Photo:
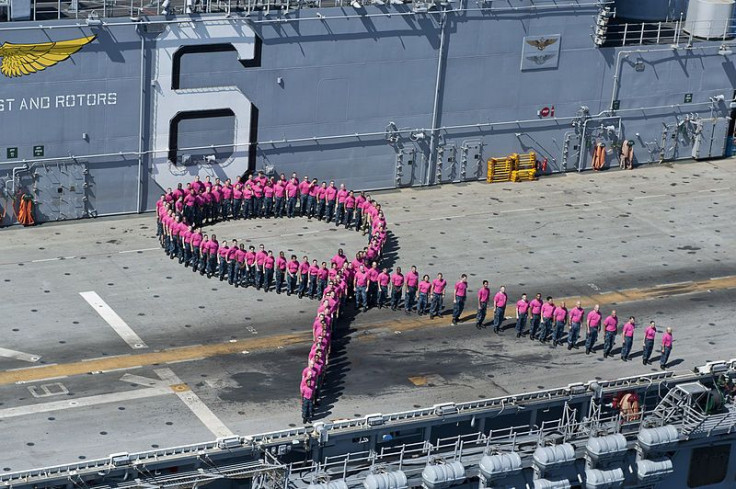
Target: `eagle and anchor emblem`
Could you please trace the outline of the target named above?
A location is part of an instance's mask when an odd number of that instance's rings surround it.
[[[93,35],[74,39],[62,41],[27,44],[17,44],[6,42],[0,46],[0,57],[3,61],[0,65],[0,73],[7,77],[18,77],[32,74],[45,69],[65,60],[95,39],[97,36]]]

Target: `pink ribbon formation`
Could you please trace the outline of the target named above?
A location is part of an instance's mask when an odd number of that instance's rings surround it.
[[[295,173],[288,180],[283,173],[277,177],[258,172],[257,176],[237,177],[235,181],[206,178],[204,182],[198,176],[185,186],[181,182],[175,190],[168,188],[156,204],[157,233],[161,245],[169,257],[209,278],[216,277],[236,287],[253,287],[260,290],[319,299],[317,314],[312,324],[313,342],[300,385],[303,421],[309,421],[323,381],[331,350],[333,326],[340,317],[348,297],[353,295],[353,283],[357,274],[377,274],[387,236],[386,221],[380,204],[364,193],[347,190],[342,183],[340,187],[303,176],[301,183]],[[304,257],[300,262],[295,254],[288,259],[282,250],[276,255],[261,244],[258,250],[234,239],[230,243],[203,232],[204,226],[236,219],[277,218],[291,218],[306,217],[367,234],[368,245],[355,253],[355,258],[350,261],[341,248],[328,262]]]

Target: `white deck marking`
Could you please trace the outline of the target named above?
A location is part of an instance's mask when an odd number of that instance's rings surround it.
[[[60,260],[59,256],[54,258],[40,259],[32,260],[32,263],[37,263],[53,261]]]
[[[173,392],[177,395],[192,412],[215,436],[220,437],[232,436],[233,432],[213,413],[199,397],[180,380],[173,371],[167,368],[163,368],[154,370],[158,376],[167,383],[172,385]],[[184,386],[185,388],[181,390],[176,389],[176,386]]]
[[[143,349],[148,347],[142,340],[125,322],[121,317],[104,302],[96,292],[92,291],[80,292],[80,294],[90,305],[113,329],[132,349]]]
[[[634,197],[634,200],[639,200],[655,198],[666,197],[666,195],[664,194],[658,194],[654,195],[640,196]]]
[[[141,252],[150,251],[161,249],[161,247],[157,247],[153,248],[145,248],[143,249],[129,250],[117,252],[120,254],[133,253]]]
[[[0,357],[2,357],[20,360],[28,362],[37,362],[42,356],[30,354],[0,347]]]
[[[172,389],[166,385],[153,388],[148,388],[137,390],[84,397],[70,400],[58,401],[40,404],[10,408],[0,409],[0,419],[4,419],[21,416],[90,406],[127,401],[171,394],[173,393]]]

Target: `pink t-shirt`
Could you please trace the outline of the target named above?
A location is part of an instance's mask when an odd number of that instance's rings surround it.
[[[334,200],[337,194],[337,189],[334,187],[327,187],[325,194],[326,200],[330,201]]]
[[[597,328],[600,325],[602,316],[598,311],[593,310],[588,313],[587,318],[588,323],[589,327]]]
[[[289,198],[293,197],[297,197],[296,196],[298,192],[298,185],[296,184],[292,181],[290,181],[286,186],[286,190]]]
[[[617,331],[618,319],[613,317],[614,316],[609,316],[604,320],[603,324],[605,327],[605,331]]]
[[[626,337],[633,337],[635,328],[634,324],[630,322],[626,322],[622,328],[623,334]]]
[[[570,312],[570,321],[573,323],[580,323],[582,320],[584,316],[584,309],[581,307],[574,307]]]
[[[534,315],[540,314],[543,305],[542,301],[539,300],[535,298],[530,303],[531,313]]]
[[[366,272],[359,271],[355,273],[355,277],[356,285],[362,287],[366,286],[368,280],[368,276]]]
[[[458,281],[455,285],[455,295],[458,297],[465,297],[467,292],[467,283],[461,280],[462,281]]]
[[[665,347],[671,347],[672,345],[672,335],[669,333],[665,332],[662,338],[662,346]]]
[[[366,273],[369,281],[373,282],[377,282],[380,274],[378,270],[375,268],[369,268]]]
[[[302,262],[301,262],[299,266],[299,270],[300,274],[305,275],[303,274],[308,274],[310,267],[309,263],[306,261]]]
[[[408,287],[415,287],[417,286],[419,282],[419,278],[418,273],[409,271],[406,276],[406,283]]]
[[[379,285],[383,287],[387,286],[390,280],[390,277],[388,273],[381,272],[378,276],[378,281]]]
[[[349,193],[346,189],[342,189],[337,192],[337,199],[338,203],[344,203]]]
[[[519,314],[525,314],[529,308],[529,302],[522,299],[517,302],[516,306]]]
[[[391,275],[391,283],[392,283],[394,287],[398,288],[402,286],[404,282],[404,276],[398,273],[395,273]]]
[[[541,308],[541,311],[542,317],[547,318],[551,318],[553,314],[555,308],[554,304],[546,303],[544,303]]]
[[[263,266],[267,269],[273,269],[275,264],[275,257],[271,256],[267,256],[264,260]]]
[[[343,255],[336,254],[331,260],[331,264],[332,263],[336,264],[337,268],[341,269],[342,268],[344,263],[347,261],[347,256]]]
[[[429,282],[421,281],[423,282],[419,282],[418,287],[419,292],[424,294],[428,293],[433,283]]]
[[[645,331],[645,339],[649,340],[653,340],[655,338],[656,334],[656,328],[652,327],[648,327]]]
[[[561,307],[556,307],[553,313],[555,320],[555,321],[559,321],[563,322],[566,320],[567,316],[567,311],[565,308]]]
[[[442,294],[444,291],[447,284],[446,280],[435,279],[432,283],[433,289],[433,293],[438,294]]]
[[[203,235],[199,232],[195,232],[192,236],[192,240],[191,242],[192,246],[197,247],[199,247],[203,239]]]
[[[279,270],[283,271],[286,270],[287,266],[287,262],[285,258],[281,257],[277,257],[276,260],[276,266]]]
[[[300,266],[298,261],[296,260],[290,260],[287,267],[289,273],[294,274],[298,272]]]
[[[496,307],[503,307],[506,305],[507,301],[507,295],[504,293],[499,291],[499,292],[495,294],[494,299],[494,303]]]
[[[286,188],[286,183],[283,181],[278,181],[274,186],[274,194],[276,198],[283,198],[285,194]]]
[[[310,182],[306,181],[302,181],[299,185],[298,187],[299,189],[300,195],[305,196],[309,194],[309,191],[311,186]]]
[[[479,302],[483,303],[487,303],[489,299],[490,295],[490,291],[491,290],[486,287],[481,287],[481,289],[479,290],[477,295]]]
[[[308,270],[309,275],[312,276],[317,276],[319,272],[320,269],[319,266],[315,265],[311,265]]]
[[[264,262],[268,255],[265,251],[258,251],[255,256],[255,259],[257,266],[262,266]]]

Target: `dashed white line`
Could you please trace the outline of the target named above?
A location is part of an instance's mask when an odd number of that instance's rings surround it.
[[[634,200],[640,200],[653,198],[666,197],[666,195],[664,194],[658,194],[654,195],[640,196],[634,197]]]
[[[41,356],[37,355],[30,354],[0,347],[0,357],[9,358],[34,363],[40,360]]]
[[[442,220],[459,218],[466,217],[466,215],[456,215],[452,216],[448,216],[432,218],[431,217],[430,221],[435,221]]]
[[[127,324],[108,304],[104,302],[100,296],[94,291],[79,292],[83,299],[89,303],[92,308],[96,311],[131,348],[136,349],[143,349],[148,347],[142,340]]]
[[[118,252],[119,254],[134,253],[140,252],[151,251],[159,249],[162,249],[159,247],[156,247],[152,248],[148,248],[132,250],[120,251]]]
[[[32,263],[39,263],[43,262],[56,261],[61,259],[59,257],[55,257],[53,258],[52,258],[32,260]]]
[[[498,211],[499,214],[504,214],[520,212],[527,212],[535,210],[534,208],[521,208],[517,209],[513,209],[505,210]]]

